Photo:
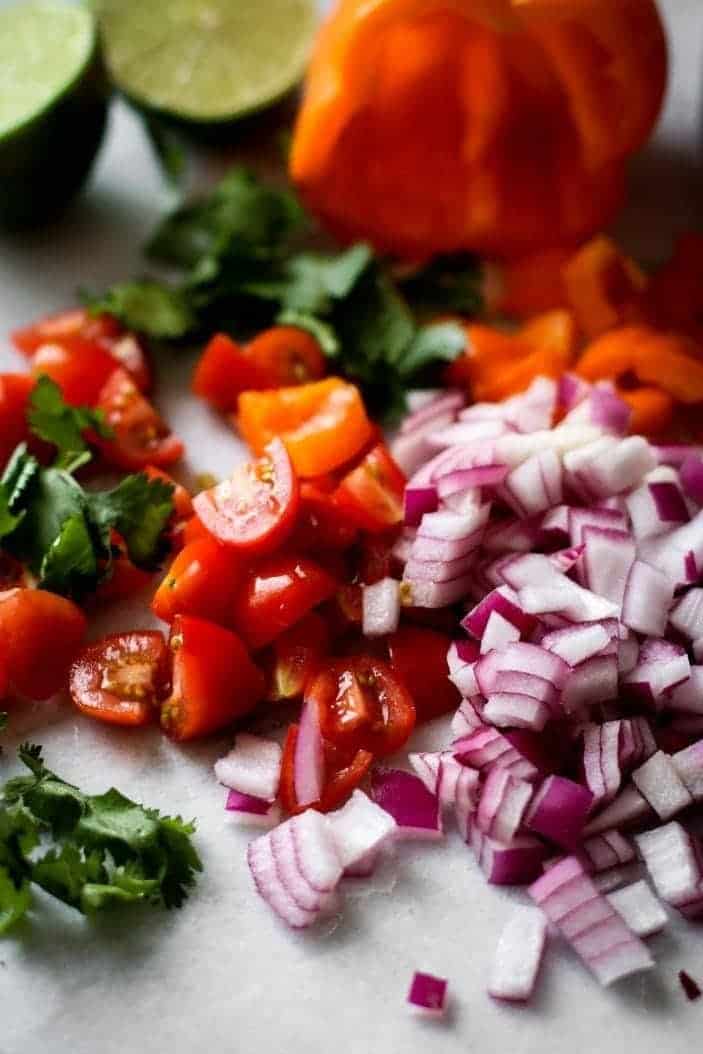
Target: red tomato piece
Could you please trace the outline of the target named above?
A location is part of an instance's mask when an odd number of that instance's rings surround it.
[[[36,381],[28,375],[7,373],[0,375],[0,471],[4,466],[15,447],[28,438],[27,411],[29,397]]]
[[[159,468],[167,467],[180,459],[183,452],[183,445],[180,439],[173,434],[152,405],[139,391],[127,372],[118,368],[112,374],[100,394],[97,406],[103,410],[107,423],[115,433],[115,437],[109,440],[99,439],[98,445],[105,459],[111,464],[128,471],[140,471],[150,464]]]
[[[208,536],[196,540],[183,548],[174,560],[155,593],[151,606],[158,618],[170,623],[179,614],[195,615],[216,622],[223,622],[230,612],[236,588],[243,577],[243,569],[240,558],[231,550],[218,543],[214,538]]]
[[[300,489],[300,504],[297,523],[291,539],[291,546],[298,551],[313,553],[323,550],[346,551],[354,542],[358,533],[357,529],[339,505],[334,502],[329,494],[320,489],[313,483],[302,481]]]
[[[182,533],[182,542],[183,546],[190,544],[191,542],[203,537],[212,537],[197,516],[194,515],[184,522]]]
[[[74,703],[83,714],[103,722],[130,727],[144,726],[155,720],[161,702],[168,692],[170,680],[170,653],[163,635],[157,631],[134,631],[109,635],[83,649],[73,663],[70,673],[69,690]]]
[[[116,361],[110,353],[96,343],[87,341],[80,337],[65,338],[61,343],[56,342],[40,345],[32,359],[31,370],[35,378],[45,375],[51,378],[59,387],[65,400],[73,406],[94,406],[104,386],[116,368]]]
[[[153,386],[152,370],[147,351],[143,343],[134,333],[126,332],[114,338],[105,337],[100,340],[101,345],[107,349],[118,365],[128,372],[135,384],[141,392],[146,393],[150,392]]]
[[[171,475],[159,468],[153,465],[147,465],[143,470],[146,476],[150,479],[158,479],[169,484],[174,488],[173,492],[174,520],[185,520],[192,516],[193,512],[193,507],[192,498],[188,490],[182,485],[177,482]]]
[[[299,502],[299,484],[286,448],[280,440],[274,439],[266,448],[262,458],[238,466],[232,477],[201,493],[194,500],[194,510],[208,531],[223,544],[248,553],[271,552],[283,542],[294,526]]]
[[[311,333],[298,327],[290,326],[273,326],[250,341],[244,350],[246,355],[266,376],[269,382],[266,387],[274,388],[306,383],[324,378],[326,371],[326,361],[318,342]]]
[[[233,624],[247,644],[255,650],[268,644],[334,593],[337,583],[324,569],[310,559],[293,555],[277,555],[264,558],[246,579],[235,600],[233,608]]]
[[[27,356],[32,356],[42,344],[60,342],[66,338],[81,337],[87,340],[99,341],[104,339],[109,340],[117,338],[122,334],[122,326],[115,317],[105,314],[93,316],[83,309],[75,308],[42,319],[37,322],[13,332],[10,337],[15,347]]]
[[[186,615],[177,615],[173,623],[170,638],[170,646],[173,653],[172,692],[161,709],[161,726],[171,738],[181,741],[202,737],[219,730],[251,710],[265,695],[264,675],[251,660],[240,638],[234,633],[206,620]]]
[[[0,638],[5,642],[7,654],[7,671],[9,688],[16,693],[32,699],[44,700],[67,688],[69,669],[81,645],[86,627],[86,617],[74,603],[53,593],[41,590],[18,588],[0,594]]]
[[[267,372],[258,365],[255,360],[248,356],[243,348],[228,336],[221,333],[216,335],[210,340],[196,366],[192,384],[193,392],[221,411],[236,411],[239,396],[242,391],[267,389],[275,386]]]
[[[289,727],[283,750],[279,796],[282,805],[289,814],[294,815],[308,808],[314,808],[322,812],[329,812],[342,805],[366,776],[374,759],[373,754],[365,750],[358,750],[347,763],[339,763],[337,756],[338,752],[326,744],[325,757],[326,779],[321,798],[319,802],[312,803],[302,808],[298,805],[295,789],[295,752],[299,726],[294,724]]]
[[[459,692],[448,678],[447,654],[452,639],[431,629],[407,626],[401,628],[387,639],[391,667],[411,692],[417,713],[418,721],[425,721],[456,709],[462,701]]]
[[[268,699],[274,702],[285,701],[302,697],[307,683],[316,672],[322,658],[328,652],[330,641],[330,634],[325,620],[315,612],[311,612],[290,629],[281,634],[276,640],[273,646],[273,661]]]
[[[364,460],[343,479],[335,493],[335,499],[348,517],[359,527],[372,532],[381,531],[403,522],[403,497],[406,480],[403,474],[383,444],[378,444],[367,455]]]
[[[95,593],[95,598],[98,603],[107,603],[131,597],[139,593],[151,583],[152,573],[136,566],[131,560],[127,552],[124,541],[118,533],[113,531],[111,542],[113,554],[112,572],[110,578],[100,584]]]

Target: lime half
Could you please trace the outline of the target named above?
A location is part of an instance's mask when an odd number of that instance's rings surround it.
[[[306,67],[319,18],[316,0],[158,0],[100,0],[99,13],[106,65],[116,85],[137,104],[188,122],[207,124],[231,122],[281,99],[299,82]]]
[[[62,3],[40,2],[0,8],[0,224],[18,226],[41,220],[64,204],[81,187],[100,144],[106,117],[106,89],[100,61],[96,27],[92,15],[83,8]]]

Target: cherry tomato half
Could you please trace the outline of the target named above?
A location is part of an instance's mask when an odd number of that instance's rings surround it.
[[[134,631],[109,635],[83,649],[73,663],[70,673],[69,690],[74,703],[83,714],[103,722],[130,727],[144,726],[155,720],[161,702],[168,692],[170,679],[170,653],[163,635],[157,631]]]
[[[316,674],[322,659],[329,649],[330,634],[325,620],[315,612],[311,612],[292,627],[277,638],[273,646],[273,660],[270,679],[270,685],[267,697],[270,701],[277,702],[301,698],[310,679]]]
[[[367,455],[362,462],[343,479],[335,493],[335,500],[351,521],[359,527],[371,532],[380,531],[400,524],[403,520],[403,498],[406,480],[403,474],[383,444],[378,444]]]
[[[236,589],[243,577],[243,568],[239,556],[207,535],[186,545],[175,558],[155,593],[151,606],[158,618],[171,623],[177,614],[195,615],[217,622],[225,621],[230,612]]]
[[[122,334],[122,326],[114,317],[106,314],[91,316],[85,309],[75,308],[42,319],[26,327],[14,331],[11,335],[12,342],[18,350],[28,356],[32,356],[40,346],[47,343],[60,342],[67,338],[79,337],[95,341],[116,339]]]
[[[38,348],[32,359],[31,370],[35,378],[45,375],[51,378],[59,387],[65,400],[73,406],[94,406],[108,380],[117,367],[116,361],[110,353],[96,343],[87,341],[80,337],[70,337],[62,341],[43,344]]]
[[[308,558],[282,554],[264,558],[248,576],[237,594],[233,607],[233,624],[247,644],[254,650],[269,644],[284,631],[288,629],[334,593],[337,583],[323,568]]]
[[[44,700],[67,688],[69,669],[81,645],[86,627],[86,617],[76,605],[61,596],[42,590],[19,588],[0,594],[0,637],[6,645],[8,682],[11,690],[30,699]]]
[[[34,378],[23,374],[0,374],[0,472],[17,444],[28,438],[27,411],[29,397],[35,384]]]
[[[196,366],[192,383],[193,392],[221,411],[231,411],[236,410],[240,393],[246,390],[259,390],[274,387],[267,373],[254,359],[247,355],[244,349],[227,335],[221,333],[215,335],[208,343]]]
[[[173,654],[172,691],[161,710],[161,726],[171,738],[181,741],[202,737],[222,728],[249,711],[264,697],[265,687],[263,674],[251,660],[243,644],[237,635],[213,623],[191,616],[177,615],[173,623],[169,642]]]
[[[302,808],[298,805],[295,789],[295,753],[299,726],[294,724],[289,727],[284,746],[279,791],[279,798],[285,810],[292,815],[300,812],[307,808],[314,808],[322,812],[332,811],[344,803],[367,774],[374,759],[373,754],[365,750],[359,750],[347,761],[340,761],[337,750],[329,744],[325,744],[325,783],[320,801],[312,803]]]
[[[286,449],[280,440],[274,439],[265,449],[264,457],[238,466],[231,478],[196,496],[194,500],[194,510],[207,530],[224,545],[250,553],[270,552],[279,546],[294,526],[299,502],[299,485]]]
[[[451,644],[451,639],[434,630],[417,627],[405,626],[389,637],[387,641],[391,667],[406,686],[412,695],[419,723],[456,709],[462,701],[459,692],[448,678],[447,653]]]
[[[318,706],[323,738],[348,752],[364,749],[379,757],[387,756],[400,748],[407,740],[415,725],[415,708],[407,688],[386,662],[369,655],[356,655],[332,662],[322,670],[307,688],[305,698]]]
[[[192,516],[193,510],[192,498],[188,490],[165,471],[153,465],[147,465],[143,470],[145,475],[151,480],[157,479],[169,484],[174,488],[172,497],[175,520],[185,520]]]
[[[109,440],[99,439],[98,445],[105,459],[111,464],[128,471],[138,471],[151,464],[159,468],[167,467],[180,459],[183,452],[183,444],[171,431],[148,400],[141,394],[127,372],[118,368],[112,374],[100,394],[97,406],[104,411],[107,424],[114,430],[115,438]]]
[[[268,382],[267,387],[275,388],[303,384],[323,378],[326,372],[326,361],[318,342],[309,332],[298,327],[290,326],[274,326],[261,333],[246,345],[244,350],[247,357],[267,376]]]

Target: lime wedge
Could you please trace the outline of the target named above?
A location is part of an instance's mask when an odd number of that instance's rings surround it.
[[[106,90],[101,68],[96,27],[92,15],[83,8],[62,3],[38,2],[0,8],[0,224],[18,226],[42,219],[67,202],[80,187],[86,177],[101,140],[106,118]]]
[[[267,106],[286,95],[302,78],[319,19],[317,0],[158,0],[99,0],[99,15],[106,64],[115,84],[137,104],[187,122],[207,124],[229,122]]]

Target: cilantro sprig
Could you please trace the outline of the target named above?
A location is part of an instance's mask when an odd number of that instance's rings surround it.
[[[32,886],[36,886],[87,916],[114,906],[141,901],[170,908],[182,906],[203,866],[190,838],[196,828],[179,817],[161,816],[159,812],[132,801],[113,788],[100,795],[87,795],[49,770],[43,762],[40,746],[25,744],[19,748],[19,757],[30,773],[9,780],[0,793],[0,935],[7,931],[25,916],[32,906]]]
[[[213,191],[179,208],[161,222],[145,250],[152,261],[167,265],[179,278],[170,283],[152,278],[120,284],[95,297],[87,297],[90,308],[115,314],[129,327],[154,338],[176,340],[207,338],[217,329],[241,338],[276,322],[309,328],[338,371],[360,384],[373,410],[391,417],[403,409],[407,387],[430,383],[440,366],[458,356],[466,346],[463,330],[454,323],[431,324],[426,321],[438,313],[476,314],[481,308],[480,273],[476,261],[468,257],[442,258],[397,278],[390,263],[377,257],[368,245],[358,244],[336,253],[300,248],[308,222],[290,190],[265,185],[245,168],[233,169]]]
[[[56,448],[53,464],[42,466],[23,443],[16,448],[0,480],[0,543],[10,553],[27,564],[45,589],[79,599],[111,575],[113,562],[112,530],[120,533],[131,561],[143,568],[155,568],[166,549],[165,532],[173,511],[173,486],[159,479],[150,480],[142,473],[126,476],[116,487],[106,490],[86,490],[73,474],[93,457],[86,434],[92,432],[108,438],[111,434],[99,412],[66,405],[56,384],[47,377],[41,377],[33,391],[28,416],[30,431]]]

